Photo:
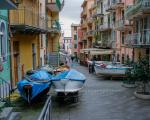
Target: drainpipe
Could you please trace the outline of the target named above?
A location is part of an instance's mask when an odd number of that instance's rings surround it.
[[[10,31],[10,27],[9,23],[10,23],[9,10],[6,11],[8,11],[7,16],[8,14],[8,20],[7,29],[9,33],[8,32],[9,39],[8,37],[9,41],[9,47],[10,57],[9,55],[10,61],[10,83],[11,87],[10,90],[14,89],[13,88],[13,80],[12,76],[13,72],[12,67],[12,57],[11,52],[13,52],[13,49],[11,45],[12,45],[11,36],[9,35]]]
[[[48,64],[48,33],[46,33],[46,64]],[[47,15],[48,11],[47,13],[47,7],[45,7],[46,21],[47,31],[48,29],[48,20]],[[45,0],[45,6],[47,5],[48,1],[49,0]]]

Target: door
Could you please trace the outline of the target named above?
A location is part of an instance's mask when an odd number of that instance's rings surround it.
[[[35,44],[32,44],[32,61],[33,69],[36,69],[36,49]]]
[[[14,86],[16,86],[16,85],[19,80],[19,43],[20,42],[16,41],[13,43],[14,57]]]

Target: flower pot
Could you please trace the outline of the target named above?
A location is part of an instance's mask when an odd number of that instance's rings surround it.
[[[135,91],[134,93],[135,97],[145,100],[150,100],[150,92],[145,93],[141,92],[139,92]]]

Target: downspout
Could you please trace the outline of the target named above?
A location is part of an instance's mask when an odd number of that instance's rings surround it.
[[[9,13],[10,13],[8,9],[7,12],[8,10],[7,14],[8,18],[8,22],[7,27],[8,25],[7,29],[9,33],[7,33],[9,37],[8,40],[9,38],[8,42],[9,41],[8,45],[9,43],[9,53],[10,51],[9,55],[10,53],[9,59],[10,57],[10,83],[11,87],[10,90],[14,89],[13,88],[13,80],[12,75],[13,77],[12,73],[13,75],[12,64],[13,64],[12,61],[12,57],[11,52],[13,52],[12,43],[11,38],[11,34],[10,36],[11,32],[10,26],[9,22],[10,24],[10,18]]]
[[[46,64],[48,64],[48,33],[46,33]],[[47,7],[45,7],[46,21],[46,26],[48,31],[48,20],[47,13],[48,15],[47,8]],[[48,0],[45,1],[45,6],[47,5],[48,1]]]

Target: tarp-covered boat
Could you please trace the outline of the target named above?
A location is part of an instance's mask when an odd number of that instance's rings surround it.
[[[95,69],[95,73],[98,74],[106,76],[121,76],[119,77],[124,76],[125,76],[126,72],[126,70],[130,68],[130,67],[122,65],[123,64],[115,64],[117,65],[109,64],[110,65],[105,64],[101,63],[103,64],[95,64],[94,69]]]
[[[82,89],[83,86],[85,82],[86,78],[84,75],[76,70],[72,69],[68,70],[62,72],[58,74],[54,77],[52,78],[52,82],[54,86],[54,88],[56,92],[65,93],[72,93],[77,92],[81,89]]]
[[[29,76],[25,76],[24,79],[18,82],[17,85],[19,91],[21,96],[22,97],[27,101],[30,103],[32,100],[38,96],[43,93],[47,93],[48,92],[51,85],[51,81],[52,75],[47,72],[48,71],[42,70],[40,70],[38,71],[33,74]]]

